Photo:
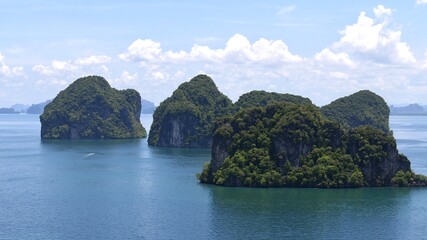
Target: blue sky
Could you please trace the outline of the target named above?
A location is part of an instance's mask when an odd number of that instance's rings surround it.
[[[168,97],[178,85],[199,73],[209,74],[221,90],[235,101],[242,93],[257,89],[302,95],[310,98],[318,105],[326,104],[335,99],[362,89],[369,89],[381,95],[391,104],[400,104],[416,102],[427,104],[427,24],[427,0],[391,1],[146,1],[44,1],[40,0],[28,1],[1,0],[0,8],[0,106],[4,107],[17,103],[31,104],[50,99],[78,77],[89,75],[102,75],[116,88],[136,88],[143,97],[158,103]]]

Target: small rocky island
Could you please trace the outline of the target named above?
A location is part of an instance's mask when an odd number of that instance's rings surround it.
[[[229,114],[232,109],[232,103],[230,99],[220,92],[211,78],[205,75],[198,75],[189,81],[182,84],[173,92],[172,96],[163,101],[156,109],[153,116],[153,121],[149,134],[148,143],[150,146],[165,147],[181,147],[204,148],[212,147],[212,129],[215,118]]]
[[[244,187],[308,187],[331,188],[396,186],[427,186],[427,177],[412,173],[409,160],[397,150],[396,141],[389,129],[389,108],[381,97],[369,91],[361,91],[347,97],[339,99],[322,108],[318,108],[307,101],[298,103],[286,102],[276,102],[269,104],[261,104],[257,107],[244,108],[234,114],[217,119],[213,128],[212,158],[210,163],[205,164],[203,171],[197,176],[201,182],[225,186]]]
[[[110,139],[141,138],[146,137],[146,131],[140,122],[141,106],[141,98],[139,93],[134,89],[120,90],[113,89],[104,78],[99,76],[86,76],[88,77],[79,78],[58,94],[56,98],[45,107],[43,113],[40,117],[41,125],[41,139]]]

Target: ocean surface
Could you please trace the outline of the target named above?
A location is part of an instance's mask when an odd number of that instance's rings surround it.
[[[0,115],[0,239],[427,239],[427,188],[376,188],[354,189],[264,189],[228,188],[199,184],[195,176],[202,168],[203,163],[210,160],[209,150],[156,148],[148,147],[146,140],[62,141],[40,141],[40,124],[37,115]],[[391,116],[391,124],[400,151],[408,156],[412,163],[413,171],[427,175],[427,116]],[[148,129],[151,123],[151,115],[142,115],[143,126]]]

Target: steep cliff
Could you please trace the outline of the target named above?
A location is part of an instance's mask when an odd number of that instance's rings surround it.
[[[373,186],[389,186],[394,184],[393,179],[398,172],[412,173],[410,169],[410,163],[406,157],[398,153],[395,140],[392,135],[369,126],[359,127],[349,131],[337,122],[325,118],[317,107],[308,105],[301,105],[289,103],[276,103],[265,106],[241,110],[237,114],[219,119],[215,124],[214,130],[211,162],[205,165],[204,170],[199,176],[200,182],[228,186],[267,187],[323,187],[327,188]]]
[[[385,132],[389,132],[389,118],[390,110],[383,98],[372,92],[367,90],[363,90],[348,96],[340,98],[321,108],[322,112],[327,118],[338,122],[347,128],[354,128],[359,126],[368,125],[381,130]]]
[[[148,141],[149,145],[161,147],[197,147],[204,148],[211,147],[212,143],[212,129],[215,118],[230,113],[232,106],[232,102],[218,90],[215,84],[211,78],[205,75],[199,75],[187,82],[182,84],[173,92],[172,96],[163,101],[156,109],[153,116],[153,122],[150,131]]]
[[[132,89],[122,90],[117,90],[111,87],[104,78],[97,76],[89,76],[87,77],[79,78],[64,90],[59,93],[55,99],[44,108],[44,113],[40,116],[41,126],[41,137],[45,139],[82,139],[137,138],[146,137],[146,132],[140,122],[141,104],[141,98],[138,92]]]

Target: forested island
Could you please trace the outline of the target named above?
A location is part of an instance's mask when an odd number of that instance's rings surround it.
[[[199,75],[182,84],[165,100],[155,109],[148,141],[149,146],[166,147],[212,148],[211,162],[205,164],[202,173],[198,174],[200,182],[225,186],[244,187],[309,187],[332,188],[397,186],[427,186],[427,177],[412,173],[410,161],[403,155],[398,152],[395,139],[389,128],[389,108],[383,98],[370,91],[364,90],[336,100],[323,107],[316,107],[310,99],[295,95],[261,91],[254,91],[243,94],[234,105],[229,98],[220,92],[212,79],[206,75]],[[88,76],[77,80],[64,90],[50,103],[46,106],[40,118],[42,125],[41,138],[66,139],[141,138],[147,135],[140,122],[141,106],[141,98],[138,92],[132,89],[118,90],[112,88],[104,78],[97,76]]]
[[[236,115],[223,118],[217,121],[214,128],[214,132],[211,163],[205,165],[203,171],[199,176],[200,182],[228,186],[265,187],[321,187],[326,188],[405,185],[425,185],[425,178],[411,172],[409,159],[397,152],[395,139],[390,133],[386,133],[369,125],[361,126],[348,130],[335,121],[330,120],[323,116],[318,108],[312,106],[287,103],[283,104],[274,103],[265,107],[258,107],[239,111]]]
[[[403,155],[398,153],[396,142],[388,127],[389,111],[388,106],[381,97],[369,91],[362,91],[337,100],[326,106],[319,108],[307,102],[294,103],[293,102],[261,104],[265,106],[242,109],[235,114],[224,117],[216,121],[213,132],[212,160],[204,166],[203,172],[198,175],[200,182],[226,186],[265,187],[312,187],[329,188],[399,186],[425,186],[427,181],[426,177],[412,173],[409,160]]]
[[[199,75],[187,82],[182,84],[173,92],[172,96],[163,101],[156,109],[153,116],[153,122],[150,129],[148,140],[148,144],[152,146],[163,147],[188,147],[209,148],[212,144],[212,134],[213,124],[216,118],[231,113],[233,104],[230,99],[220,92],[211,78],[205,75]]]
[[[44,139],[106,139],[139,138],[146,137],[146,131],[140,122],[141,106],[141,98],[139,93],[134,89],[119,90],[113,89],[104,78],[97,76],[90,76],[79,78],[62,91],[44,109],[44,113],[40,116],[41,126],[41,137]]]

